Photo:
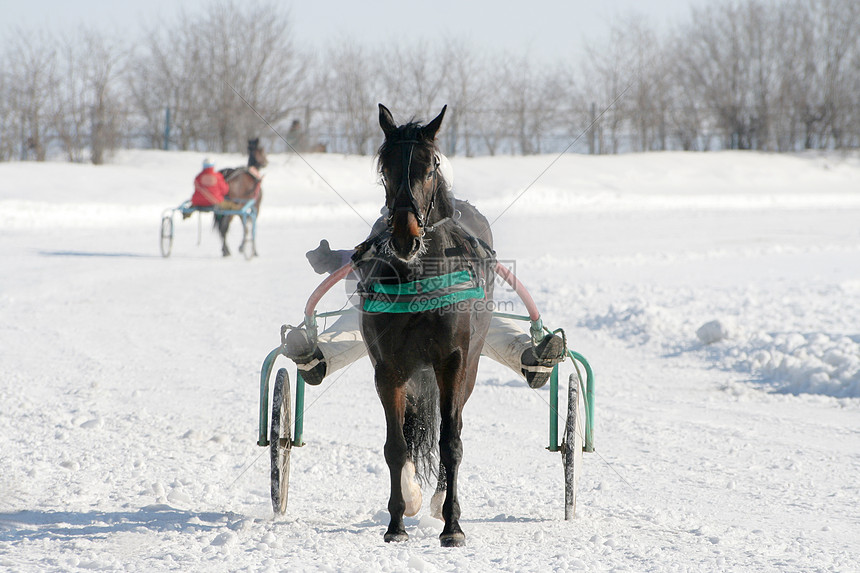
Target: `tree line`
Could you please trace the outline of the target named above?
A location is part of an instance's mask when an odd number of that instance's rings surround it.
[[[426,119],[450,106],[439,142],[450,155],[534,154],[552,152],[617,153],[633,151],[743,149],[783,151],[860,148],[860,3],[855,0],[730,0],[692,9],[684,21],[669,31],[659,31],[635,15],[611,24],[606,38],[587,44],[584,57],[575,61],[561,53],[553,63],[535,64],[527,55],[478,51],[462,38],[425,39],[394,47],[365,45],[348,39],[317,49],[297,45],[290,14],[274,1],[217,0],[199,13],[180,12],[170,23],[152,27],[132,41],[87,28],[57,38],[44,31],[9,30],[0,53],[0,160],[44,158],[61,153],[69,160],[102,163],[112,150],[131,147],[228,152],[244,150],[245,140],[260,135],[271,149],[370,154],[379,143],[376,102],[383,102],[395,111]]]

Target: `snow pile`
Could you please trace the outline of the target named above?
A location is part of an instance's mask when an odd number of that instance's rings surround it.
[[[860,335],[855,334],[857,326],[851,319],[860,303],[856,289],[849,284],[817,291],[793,288],[779,297],[763,298],[757,288],[734,289],[729,291],[700,290],[697,297],[676,289],[650,289],[648,298],[637,295],[623,301],[610,303],[605,311],[589,314],[580,321],[580,325],[591,330],[607,333],[631,346],[645,346],[669,356],[688,354],[727,371],[741,373],[767,390],[781,393],[822,395],[840,398],[860,398]],[[839,300],[843,313],[835,314],[829,309],[835,300]],[[627,291],[636,292],[637,288],[628,286]]]
[[[836,397],[860,397],[860,337],[828,334],[820,332],[806,334],[798,333],[769,333],[759,332],[742,343],[728,344],[718,362],[737,371],[748,372],[755,378],[770,384],[778,391],[792,394],[804,393],[819,394]]]
[[[718,320],[712,320],[701,326],[696,332],[697,338],[704,344],[712,344],[721,341],[729,336],[728,330],[724,324]]]

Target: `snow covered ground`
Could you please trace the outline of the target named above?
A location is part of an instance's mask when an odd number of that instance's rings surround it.
[[[263,357],[279,343],[279,325],[300,322],[304,300],[319,281],[303,257],[324,236],[337,249],[361,242],[383,199],[369,157],[307,156],[324,180],[295,156],[271,156],[258,232],[259,259],[223,258],[207,218],[197,247],[197,218],[178,223],[173,256],[159,257],[158,228],[161,211],[189,197],[202,153],[124,152],[110,166],[0,163],[0,569],[6,571],[833,571],[858,571],[860,552],[860,160],[856,155],[683,154],[673,153],[597,157],[565,156],[529,188],[553,157],[454,159],[457,193],[477,204],[494,222],[497,251],[530,289],[550,327],[565,327],[571,346],[589,358],[597,376],[596,453],[586,454],[576,521],[564,522],[561,456],[547,452],[548,389],[531,390],[512,373],[489,361],[482,364],[476,391],[466,408],[460,491],[467,548],[441,549],[437,537],[442,525],[425,508],[407,523],[409,542],[385,545],[387,473],[382,453],[385,426],[366,358],[307,392],[304,448],[293,450],[289,515],[274,521],[269,496],[267,449],[256,446],[259,370]],[[705,345],[695,333],[711,321],[717,341]],[[343,291],[331,293],[321,307],[340,308]],[[214,156],[219,166],[240,165],[244,157]],[[235,223],[230,248],[240,241]]]

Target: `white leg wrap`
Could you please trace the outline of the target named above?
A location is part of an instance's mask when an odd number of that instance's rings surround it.
[[[446,490],[441,490],[434,493],[431,499],[430,506],[430,516],[443,521],[444,519],[442,512],[442,507],[446,498]]]
[[[420,511],[423,500],[421,488],[415,479],[416,470],[412,461],[407,461],[402,470],[401,475],[401,488],[406,506],[404,513],[405,516],[410,517],[415,515]]]

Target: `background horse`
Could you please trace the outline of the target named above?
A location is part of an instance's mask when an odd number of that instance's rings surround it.
[[[258,217],[262,198],[261,180],[262,176],[258,170],[267,166],[267,158],[263,147],[259,145],[259,138],[248,140],[248,163],[246,168],[227,168],[220,171],[229,185],[229,191],[225,198],[224,208],[241,209],[250,199],[257,199],[253,208]],[[214,226],[219,231],[222,241],[222,256],[229,256],[230,252],[227,246],[226,238],[233,215],[215,215]],[[244,247],[245,241],[243,232],[243,241],[239,248],[240,252]],[[257,256],[255,241],[253,256]]]
[[[362,279],[361,329],[375,372],[376,387],[385,412],[387,431],[384,452],[390,473],[391,491],[388,505],[391,521],[383,539],[387,542],[408,540],[402,516],[416,514],[421,506],[421,490],[415,478],[426,483],[438,466],[438,484],[430,509],[440,508],[445,524],[440,537],[442,546],[463,546],[466,538],[459,525],[460,510],[457,495],[458,468],[463,454],[461,437],[462,410],[474,387],[480,355],[491,317],[494,259],[488,221],[475,211],[485,230],[482,237],[475,238],[456,222],[453,202],[438,169],[440,156],[434,140],[446,110],[424,127],[414,122],[397,127],[388,109],[380,104],[379,122],[386,138],[379,150],[378,163],[386,193],[387,227],[360,246],[354,258]],[[469,283],[450,284],[430,294],[438,296],[453,294],[457,303],[421,311],[368,311],[368,301],[406,305],[424,304],[408,292],[426,290],[431,282],[413,282],[452,274],[471,277]],[[434,464],[437,434],[440,465]],[[406,294],[385,294],[400,291]]]

